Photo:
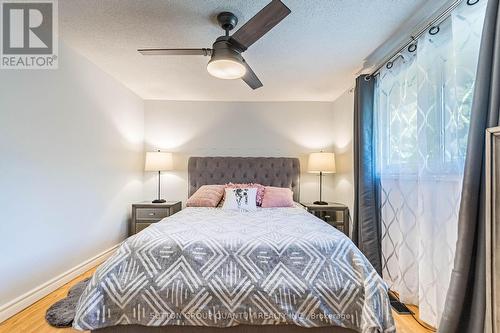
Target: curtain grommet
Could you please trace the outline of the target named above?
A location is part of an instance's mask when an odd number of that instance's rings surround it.
[[[478,0],[467,0],[467,5],[472,6],[478,3],[480,1]]]
[[[391,69],[393,66],[393,62],[391,61],[387,63],[386,66],[387,69]]]
[[[364,75],[364,80],[368,82],[369,81],[371,80],[372,76],[370,75],[366,75],[365,77]]]
[[[410,52],[411,53],[416,51],[417,49],[417,44],[413,43],[415,44],[410,44],[408,47],[408,52]]]
[[[437,35],[435,34],[439,33],[440,29],[439,26],[434,26],[429,29],[429,34],[432,35]]]

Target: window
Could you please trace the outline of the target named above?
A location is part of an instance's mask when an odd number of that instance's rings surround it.
[[[468,11],[467,16],[457,12],[452,19],[447,20],[439,25],[439,32],[433,35],[428,33],[416,42],[417,49],[405,50],[392,64],[392,68],[383,70],[378,78],[376,95],[378,130],[378,146],[379,169],[387,173],[414,174],[420,172],[430,175],[436,175],[453,173],[462,174],[465,157],[474,83],[478,58],[481,31],[483,18],[478,9],[475,17],[471,12],[470,5],[457,10]]]

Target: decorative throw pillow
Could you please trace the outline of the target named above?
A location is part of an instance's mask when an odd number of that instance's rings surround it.
[[[265,187],[265,190],[262,205],[263,208],[284,207],[294,207],[293,192],[289,188],[269,187]]]
[[[255,211],[257,208],[256,204],[256,200],[257,188],[225,188],[225,200],[222,209],[226,209],[230,210],[232,209],[236,209],[244,211]]]
[[[187,200],[186,205],[188,207],[217,207],[222,198],[224,194],[224,190],[225,186],[223,185],[203,185]]]
[[[261,206],[263,197],[264,196],[265,186],[261,185],[262,184],[250,183],[245,184],[243,183],[237,184],[231,183],[227,183],[229,184],[225,184],[226,188],[256,188],[257,190],[256,200],[257,206]]]

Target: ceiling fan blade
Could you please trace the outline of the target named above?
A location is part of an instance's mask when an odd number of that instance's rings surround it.
[[[259,79],[245,60],[243,58],[243,62],[246,68],[246,73],[242,78],[242,80],[254,90],[259,88],[263,86],[262,82]]]
[[[292,11],[279,0],[272,0],[272,1],[234,33],[230,38],[231,42],[244,51],[269,31],[287,16]]]
[[[193,49],[172,49],[156,48],[152,48],[150,49],[138,49],[137,51],[143,55],[196,55],[211,56],[212,50],[207,48]]]

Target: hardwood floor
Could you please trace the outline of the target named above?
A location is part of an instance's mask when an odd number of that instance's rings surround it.
[[[50,326],[45,320],[45,312],[55,302],[65,297],[72,286],[84,279],[91,276],[95,270],[94,268],[79,276],[53,292],[43,298],[17,314],[11,317],[2,323],[0,323],[0,333],[68,333],[70,332],[75,333],[80,331],[69,328],[60,329]]]
[[[19,313],[13,316],[0,324],[0,333],[74,333],[81,332],[70,328],[60,329],[51,327],[45,320],[45,312],[52,304],[66,296],[69,289],[78,282],[92,275],[95,270],[95,268],[85,273],[66,284]],[[433,331],[426,329],[419,325],[411,315],[399,315],[393,312],[397,329],[397,333],[429,333]],[[418,307],[410,306],[411,310],[418,313]]]
[[[436,330],[427,329],[422,326],[410,315],[399,315],[393,311],[394,318],[397,329],[397,333],[429,333],[436,332]],[[418,318],[418,307],[411,305],[407,305],[410,310],[414,312],[416,317]]]

